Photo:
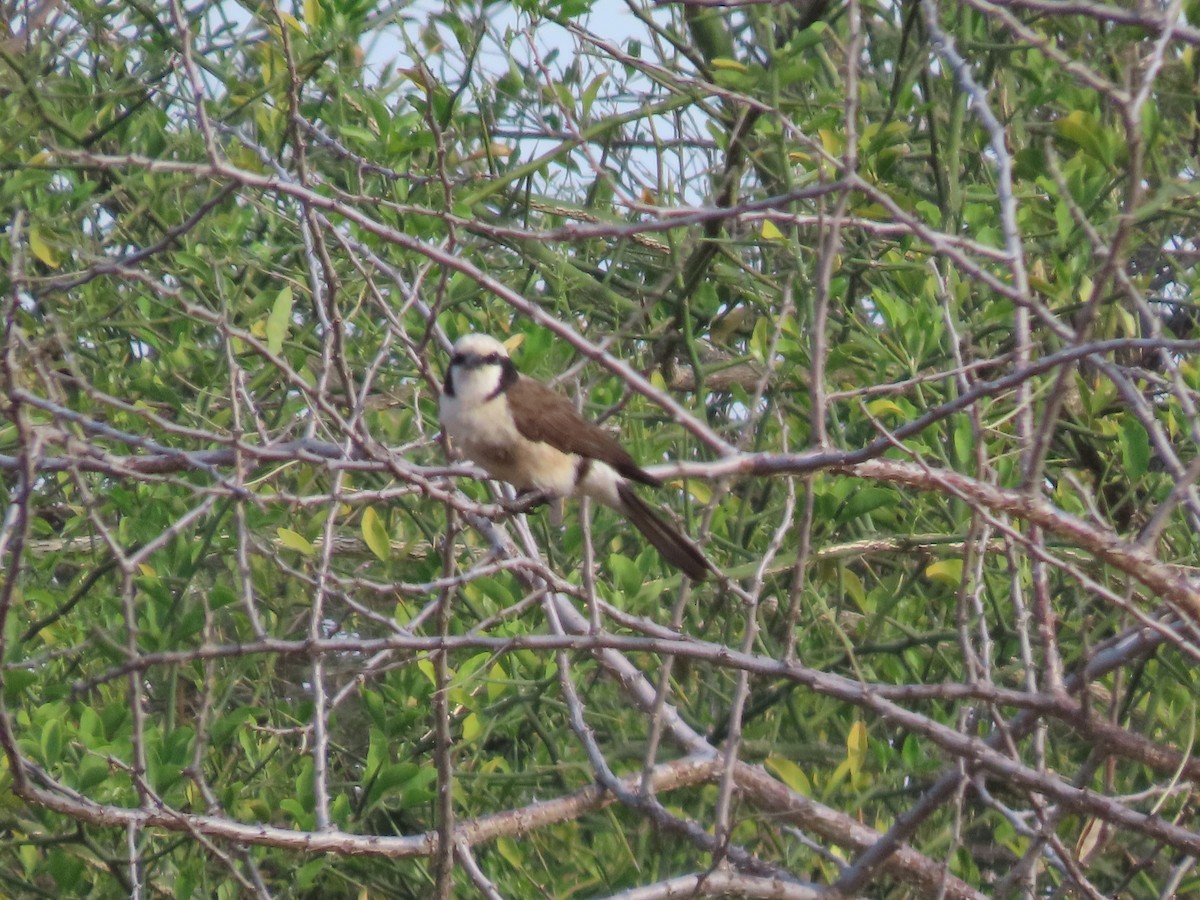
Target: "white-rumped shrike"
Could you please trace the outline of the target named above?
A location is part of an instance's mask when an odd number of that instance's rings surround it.
[[[658,488],[663,482],[641,468],[621,445],[602,428],[584,420],[567,400],[539,382],[519,374],[504,345],[488,335],[468,334],[456,342],[446,375],[440,405],[440,422],[455,447],[495,478],[508,482],[522,492],[537,491],[548,497],[586,495],[623,514],[666,560],[696,582],[705,579],[711,567],[704,555],[635,493],[631,481]]]

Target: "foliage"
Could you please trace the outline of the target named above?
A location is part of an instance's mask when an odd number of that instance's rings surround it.
[[[16,5],[0,29],[0,661],[0,876],[5,894],[117,896],[522,896],[684,891],[770,896],[1078,893],[1148,897],[1196,891],[1194,807],[1200,494],[1195,241],[1198,11],[1194,4],[894,3],[682,5],[581,0],[415,7],[309,0],[295,6],[48,1]],[[606,509],[516,512],[502,489],[445,455],[435,408],[450,341],[476,330],[507,340],[521,369],[572,396],[669,482],[656,501],[702,545],[718,573],[689,585]]]

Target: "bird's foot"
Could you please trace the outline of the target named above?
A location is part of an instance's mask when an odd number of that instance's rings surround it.
[[[544,491],[538,490],[520,490],[513,501],[505,500],[502,504],[506,511],[514,515],[526,513],[542,505],[549,503],[552,497]]]

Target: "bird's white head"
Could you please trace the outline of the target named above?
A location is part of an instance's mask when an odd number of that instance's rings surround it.
[[[454,346],[443,390],[444,395],[470,407],[476,406],[496,397],[517,378],[517,372],[504,345],[493,337],[483,334],[468,334],[458,339]]]

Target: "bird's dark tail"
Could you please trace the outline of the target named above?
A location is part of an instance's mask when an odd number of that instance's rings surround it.
[[[665,521],[635,493],[629,483],[622,481],[617,486],[617,492],[623,507],[622,511],[630,521],[668,563],[677,568],[694,581],[704,581],[712,567],[704,555],[686,538]]]

